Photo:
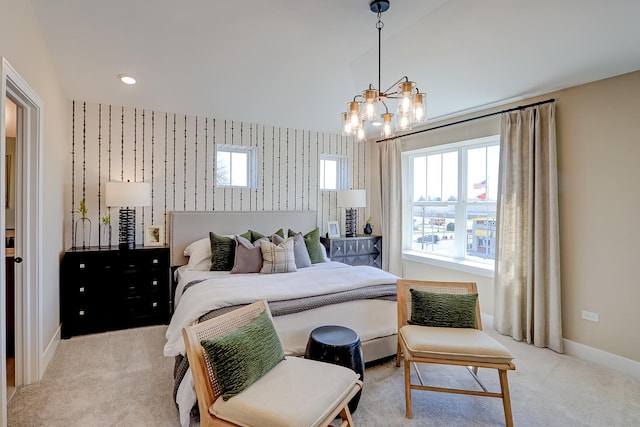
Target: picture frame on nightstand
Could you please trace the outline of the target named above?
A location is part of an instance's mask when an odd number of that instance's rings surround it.
[[[161,225],[151,225],[145,227],[144,240],[144,247],[163,246],[164,244],[164,227]]]
[[[329,221],[327,222],[328,230],[328,237],[331,238],[339,238],[340,236],[340,230],[338,221]]]

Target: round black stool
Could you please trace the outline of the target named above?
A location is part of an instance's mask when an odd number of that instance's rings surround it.
[[[362,381],[364,374],[364,365],[363,356],[360,339],[357,333],[351,329],[341,326],[331,325],[316,328],[310,334],[306,348],[305,354],[305,358],[334,364],[346,367],[351,369],[360,375]],[[351,413],[355,412],[360,399],[362,390],[360,390],[352,399],[348,405]]]

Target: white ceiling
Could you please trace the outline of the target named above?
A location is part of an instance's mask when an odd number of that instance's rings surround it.
[[[352,97],[373,83],[377,87],[377,35],[375,14],[369,11],[369,0],[181,0],[32,0],[67,97],[71,99],[198,115],[309,130],[340,133],[340,115]],[[404,75],[417,83],[420,90],[428,93],[429,120],[532,96],[640,69],[640,0],[391,0],[391,8],[383,14],[382,81],[383,90]],[[115,78],[120,73],[132,73],[139,81],[135,86],[125,86]]]

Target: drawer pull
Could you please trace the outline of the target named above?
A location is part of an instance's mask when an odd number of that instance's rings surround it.
[[[85,311],[84,310],[80,310],[79,312],[79,316],[83,316],[85,315]]]
[[[153,306],[154,308],[158,306],[158,303],[157,302],[153,302],[152,304],[152,308]]]
[[[84,293],[85,291],[85,287],[80,287],[79,290],[80,293]]]
[[[159,260],[157,259],[153,259],[152,262],[154,264],[158,264],[159,262]]]
[[[134,268],[137,266],[134,264],[130,264],[129,263],[128,268]]]
[[[158,285],[158,281],[157,280],[153,280],[152,283],[153,286],[157,286]]]
[[[79,269],[84,269],[86,268],[85,263],[80,263],[79,265]]]

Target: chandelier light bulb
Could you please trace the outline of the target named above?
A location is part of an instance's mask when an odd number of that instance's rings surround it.
[[[409,116],[407,115],[399,115],[397,118],[398,129],[403,131],[412,129],[411,128],[411,121]]]
[[[419,93],[415,93],[413,100],[413,122],[420,123],[426,120],[426,107],[424,102],[427,94]]]
[[[383,122],[382,126],[381,135],[384,138],[389,138],[393,136],[393,128],[392,119],[393,115],[390,113],[386,113],[382,115]]]
[[[358,142],[361,142],[366,140],[366,136],[364,126],[363,126],[359,128],[356,133]]]
[[[342,116],[342,135],[345,136],[350,136],[353,134],[353,130],[351,124],[349,116],[349,113],[343,111]]]

